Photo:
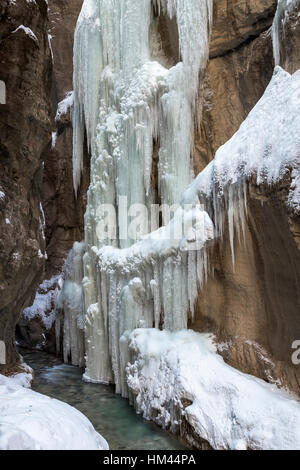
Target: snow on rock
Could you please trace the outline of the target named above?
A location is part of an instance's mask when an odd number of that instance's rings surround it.
[[[20,25],[16,30],[14,30],[12,34],[13,34],[20,30],[24,31],[24,33],[36,42],[38,42],[38,41],[37,37],[29,27],[25,27],[24,25]]]
[[[135,406],[145,419],[151,419],[165,428],[170,428],[172,432],[180,431],[181,422],[184,418],[199,437],[209,442],[214,449],[234,449],[238,450],[251,449],[300,449],[300,403],[289,394],[280,390],[275,386],[249,375],[244,374],[226,364],[216,352],[216,347],[211,336],[186,330],[177,332],[160,331],[155,329],[136,329],[130,336],[130,347],[133,359],[127,367],[127,378],[128,384],[135,397]]]
[[[107,441],[97,433],[88,419],[77,410],[67,404],[40,394],[19,385],[19,378],[7,378],[0,374],[0,450],[108,450]]]
[[[51,148],[54,149],[56,145],[58,135],[56,131],[54,132],[52,132],[52,141]]]
[[[44,280],[42,284],[38,288],[35,299],[33,305],[24,309],[23,316],[28,322],[33,318],[39,317],[41,320],[46,330],[50,330],[53,325],[55,320],[56,310],[56,303],[63,285],[63,279],[62,275],[58,275],[53,277],[49,280]]]
[[[66,93],[66,97],[62,101],[58,103],[58,106],[55,119],[56,122],[60,120],[63,115],[67,114],[68,110],[72,108],[74,100],[74,92],[72,91]]]
[[[227,215],[233,259],[234,261],[234,242],[235,228],[239,238],[243,232],[247,209],[246,199],[247,195],[246,184],[250,177],[255,177],[258,185],[264,183],[271,185],[277,182],[288,172],[292,170],[292,183],[288,203],[295,212],[300,211],[300,81],[300,70],[291,75],[278,66],[275,69],[273,77],[263,96],[247,117],[233,137],[218,150],[213,161],[202,171],[185,192],[181,201],[182,205],[197,201],[201,202],[215,222],[216,234],[222,237],[225,219]]]

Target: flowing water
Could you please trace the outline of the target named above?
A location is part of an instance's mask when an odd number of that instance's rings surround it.
[[[179,450],[187,448],[180,441],[154,424],[146,421],[136,414],[133,408],[129,406],[128,401],[115,394],[113,386],[89,384],[82,381],[82,369],[77,367],[64,364],[57,358],[46,353],[22,350],[22,354],[26,363],[34,369],[35,377],[32,389],[35,391],[68,403],[76,408],[88,417],[96,429],[108,442],[111,450]]]

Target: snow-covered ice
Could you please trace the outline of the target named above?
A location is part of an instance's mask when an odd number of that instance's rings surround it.
[[[67,404],[40,394],[22,386],[26,384],[21,373],[22,377],[16,376],[11,378],[0,375],[0,450],[108,450],[108,445],[104,438],[97,433],[88,419],[77,410]]]
[[[211,336],[186,330],[177,332],[160,331],[155,329],[136,329],[130,336],[130,347],[133,358],[127,368],[127,379],[129,386],[135,397],[135,406],[144,418],[153,420],[165,428],[170,428],[173,432],[180,431],[182,418],[189,423],[197,436],[208,441],[214,449],[233,449],[237,450],[256,449],[283,449],[300,449],[300,403],[292,396],[276,387],[252,376],[242,373],[226,364],[216,352],[216,347]]]
[[[132,236],[120,237],[130,223],[130,215],[120,207],[120,198],[127,197],[128,205],[139,204],[150,210],[158,196],[162,204],[178,204],[181,193],[191,181],[193,176],[192,152],[199,84],[208,60],[210,31],[212,19],[212,0],[140,0],[85,0],[76,28],[74,45],[73,176],[75,192],[79,186],[83,159],[83,143],[85,130],[91,155],[91,181],[85,218],[85,253],[83,257],[84,276],[83,283],[87,369],[85,378],[92,381],[115,382],[117,390],[127,395],[123,364],[126,354],[126,331],[141,325],[150,326],[159,323],[161,310],[165,327],[173,329],[186,327],[189,307],[192,315],[197,287],[207,275],[207,258],[204,246],[206,241],[212,238],[212,224],[204,212],[200,218],[207,226],[191,227],[191,238],[195,237],[195,232],[203,232],[198,253],[179,253],[180,240],[176,247],[152,238],[162,235],[163,229],[130,250],[136,241]],[[164,52],[158,25],[159,14],[177,26],[179,53],[172,64]],[[116,229],[117,239],[102,239],[97,228],[102,219],[97,209],[105,204],[112,204],[117,212]],[[153,151],[159,142],[159,161],[157,167],[157,195],[151,181]],[[148,220],[144,217],[141,233],[148,234]],[[158,260],[159,249],[164,249],[165,255]],[[114,263],[118,256],[123,263]],[[114,252],[114,248],[128,250]],[[119,345],[120,335],[125,340]],[[106,265],[106,274],[101,263]]]
[[[45,327],[46,330],[49,330],[53,325],[55,321],[56,308],[56,304],[61,290],[63,285],[63,279],[61,275],[57,275],[48,280],[44,280],[38,289],[35,297],[33,305],[24,309],[23,314],[24,318],[29,321],[33,318],[39,317]]]
[[[85,250],[85,242],[80,243],[75,242],[73,247],[68,256],[64,269],[64,273],[65,281],[61,292],[58,298],[56,308],[56,336],[57,352],[59,352],[59,346],[61,343],[61,335],[63,340],[63,352],[65,362],[70,362],[81,367],[85,366],[84,349],[84,336],[83,332],[84,328],[83,293],[82,285],[83,273],[83,254]]]

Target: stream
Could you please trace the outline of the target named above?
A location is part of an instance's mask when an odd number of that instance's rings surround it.
[[[183,443],[167,432],[162,430],[153,423],[144,420],[136,414],[133,408],[129,405],[128,401],[115,394],[113,386],[89,384],[82,381],[82,369],[74,366],[64,364],[56,357],[41,351],[30,351],[22,349],[20,351],[26,363],[34,369],[35,376],[32,388],[35,391],[65,402],[76,408],[89,418],[95,428],[108,442],[111,450],[183,450],[187,448]]]

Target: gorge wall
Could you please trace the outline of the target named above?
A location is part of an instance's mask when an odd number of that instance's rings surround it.
[[[23,309],[32,303],[38,285],[44,274],[46,243],[44,236],[45,224],[41,201],[41,192],[43,176],[44,153],[51,136],[51,119],[52,105],[50,100],[52,69],[51,55],[48,38],[48,21],[47,6],[44,0],[33,2],[20,1],[12,2],[5,0],[0,6],[0,78],[6,85],[6,104],[0,104],[0,184],[1,188],[0,239],[0,339],[6,343],[6,363],[14,363],[17,358],[15,347],[15,327]]]

